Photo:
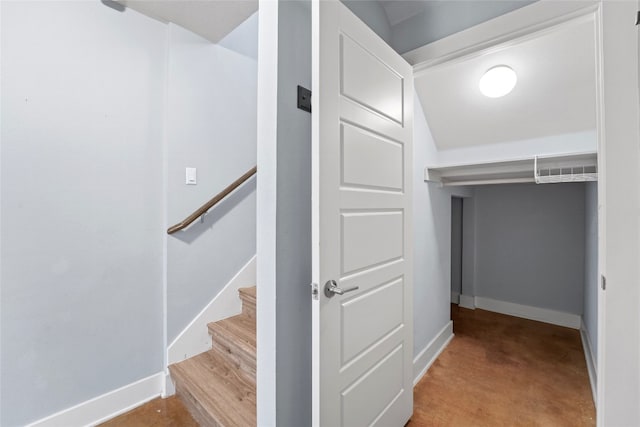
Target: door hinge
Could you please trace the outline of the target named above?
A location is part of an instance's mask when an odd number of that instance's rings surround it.
[[[318,300],[319,295],[318,284],[316,283],[311,283],[310,285],[312,288],[312,299],[314,300]]]
[[[601,288],[602,290],[606,290],[606,277],[603,275],[601,275]]]

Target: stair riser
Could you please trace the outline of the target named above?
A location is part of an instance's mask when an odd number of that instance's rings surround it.
[[[187,387],[183,386],[182,383],[174,380],[175,381],[176,393],[180,399],[184,402],[185,406],[193,418],[203,427],[224,427],[215,420],[200,404],[196,398],[188,391]]]
[[[216,351],[228,360],[242,372],[246,378],[255,384],[256,376],[256,358],[255,354],[248,353],[244,349],[240,347],[231,339],[224,334],[214,330],[210,329],[209,332],[212,336],[213,348]]]
[[[242,313],[252,318],[256,318],[256,300],[255,289],[252,290],[247,288],[239,289],[239,296],[242,302]]]
[[[243,314],[253,319],[257,318],[256,317],[256,306],[254,301],[253,303],[249,302],[243,301],[242,308],[242,314]]]
[[[212,349],[169,367],[177,393],[195,420],[203,427],[248,427],[256,425],[256,300],[256,288],[240,288],[239,295],[242,301],[242,315],[233,316],[207,325],[214,345]]]

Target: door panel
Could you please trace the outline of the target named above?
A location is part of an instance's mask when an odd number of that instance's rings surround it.
[[[412,389],[412,269],[411,208],[412,102],[413,85],[412,68],[340,2],[328,0],[313,3],[313,172],[313,279],[321,288],[313,305],[313,425],[326,427],[401,426],[411,417],[413,404]],[[341,289],[358,288],[342,295],[325,296],[324,285],[332,279]]]
[[[403,292],[404,284],[402,278],[397,278],[392,281],[381,285],[367,292],[362,292],[354,298],[343,301],[341,314],[342,318],[342,368],[354,358],[370,348],[371,344],[380,342],[388,335],[394,333],[403,326]],[[376,315],[381,312],[385,312],[384,316]]]
[[[383,358],[353,384],[348,387],[342,392],[341,398],[344,409],[341,426],[366,426],[374,424],[378,417],[403,394],[403,346],[399,345]],[[384,384],[377,394],[370,391],[380,388],[380,384]]]
[[[363,212],[342,212],[341,216],[342,220],[341,232],[342,240],[342,276],[358,271],[371,268],[384,263],[403,257],[403,211],[397,211],[388,212],[368,210]]]
[[[404,154],[403,149],[403,144],[387,139],[351,125],[342,123],[342,187],[355,187],[393,191],[402,191],[404,174],[403,167]]]
[[[377,57],[348,36],[340,34],[341,50],[340,60],[341,64],[341,94],[364,106],[373,110],[401,124],[403,119],[403,78],[385,63],[384,58]]]

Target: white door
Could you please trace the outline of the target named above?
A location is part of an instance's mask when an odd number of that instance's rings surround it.
[[[412,385],[413,334],[412,319],[412,238],[411,234],[413,74],[411,66],[337,0],[322,0],[313,2],[313,85],[312,89],[313,167],[313,279],[319,286],[318,299],[313,302],[313,425],[326,427],[403,426],[411,416],[413,408]],[[332,281],[343,291],[325,293],[325,286]]]

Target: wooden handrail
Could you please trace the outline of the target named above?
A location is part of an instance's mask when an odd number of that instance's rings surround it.
[[[257,166],[256,165],[210,200],[195,211],[181,222],[170,227],[167,231],[168,234],[172,234],[189,226],[190,224],[203,215],[210,209],[232,192],[250,178],[257,173]]]

